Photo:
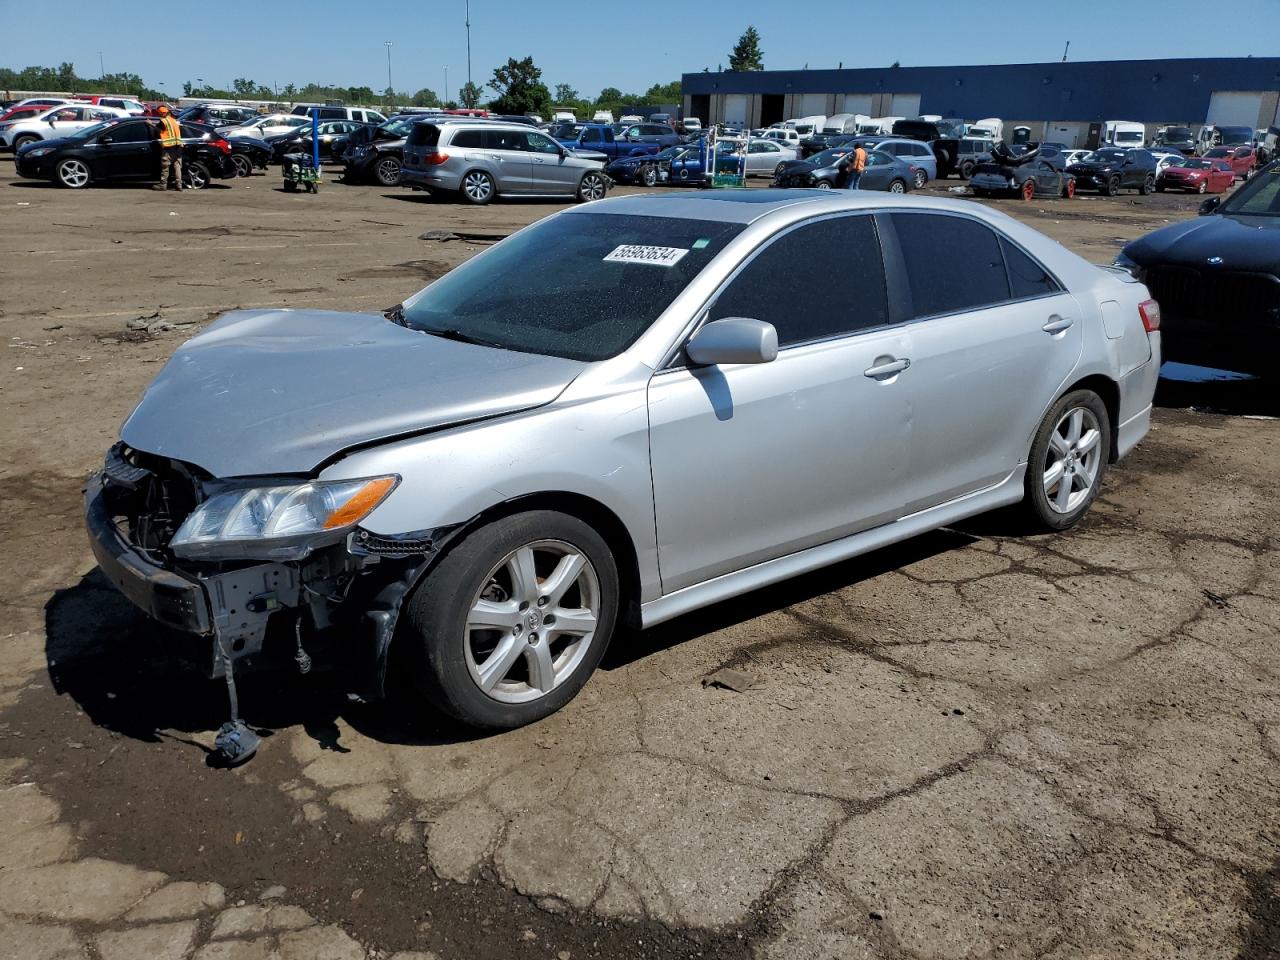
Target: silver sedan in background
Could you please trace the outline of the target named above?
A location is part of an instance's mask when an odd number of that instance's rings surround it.
[[[1018,504],[1041,529],[1067,530],[1091,508],[1109,468],[1147,433],[1160,360],[1159,313],[1144,286],[1122,272],[1096,267],[999,211],[963,201],[840,191],[783,190],[630,196],[586,204],[541,220],[466,262],[383,315],[276,309],[232,312],[180,347],[143,396],[86,493],[87,523],[99,565],[128,597],[159,620],[204,638],[211,677],[282,655],[288,661],[327,650],[360,695],[378,696],[392,670],[430,703],[478,727],[515,728],[558,710],[583,687],[621,625],[641,628],[992,509]]]

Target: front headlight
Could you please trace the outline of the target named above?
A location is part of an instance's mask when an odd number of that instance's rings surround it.
[[[40,147],[32,150],[26,151],[24,155],[31,158],[35,158],[47,155],[54,152],[54,148],[50,147]]]
[[[188,558],[255,557],[283,560],[300,560],[317,547],[336,542],[377,507],[398,484],[400,477],[394,476],[325,482],[317,481],[294,485],[243,488],[213,495],[186,518],[169,545],[175,555]]]
[[[1135,261],[1124,253],[1120,252],[1113,260],[1113,266],[1128,273],[1140,282],[1144,282],[1145,270]]]

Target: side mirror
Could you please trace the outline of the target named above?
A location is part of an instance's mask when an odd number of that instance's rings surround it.
[[[1198,211],[1199,215],[1208,215],[1216,212],[1221,203],[1222,198],[1217,196],[1205,199],[1199,206]]]
[[[98,143],[104,145],[109,145],[113,142],[113,138],[109,135],[103,135],[98,138]]]
[[[772,324],[755,319],[739,317],[731,317],[707,323],[698,330],[687,344],[686,352],[691,362],[698,365],[756,364],[773,361],[778,355],[778,340],[776,330]]]

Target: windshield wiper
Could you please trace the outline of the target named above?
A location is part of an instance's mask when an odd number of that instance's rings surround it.
[[[504,345],[494,341],[485,339],[462,331],[455,328],[443,328],[413,327],[421,332],[448,340],[502,349],[507,349]]]

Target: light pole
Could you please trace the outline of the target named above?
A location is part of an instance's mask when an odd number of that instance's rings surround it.
[[[387,56],[388,83],[387,86],[387,95],[384,99],[384,105],[391,94],[392,90],[392,77],[391,54],[391,49],[393,42],[385,40],[384,44],[386,48]]]
[[[101,51],[99,51],[100,69],[100,83],[105,84],[105,70],[104,66],[103,55]]]
[[[466,0],[466,19],[465,23],[466,29],[467,61],[467,81],[469,90],[472,82],[471,65],[470,21],[469,16],[469,0]]]
[[[450,99],[448,95],[448,91],[449,87],[448,82],[448,66],[444,65],[444,87],[443,91],[442,104],[447,104]]]

